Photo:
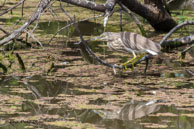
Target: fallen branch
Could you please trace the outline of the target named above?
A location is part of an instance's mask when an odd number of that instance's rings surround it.
[[[9,35],[11,33],[7,32],[0,24],[0,30],[7,35]]]
[[[75,26],[76,30],[80,37],[80,42],[76,44],[80,45],[81,48],[85,48],[85,49],[87,52],[88,53],[94,57],[97,61],[106,66],[111,67],[114,69],[115,68],[121,68],[123,67],[115,64],[113,65],[108,63],[101,59],[97,56],[95,54],[90,48],[87,43],[87,41],[85,41],[76,23],[79,23],[77,22],[76,21],[74,17],[74,19],[72,18],[71,17],[64,9],[63,7],[62,10],[65,14],[66,16],[67,14],[67,18],[68,16],[70,20],[74,25],[75,23]],[[88,41],[90,41],[89,39]]]
[[[0,16],[4,15],[4,14],[8,13],[10,10],[12,10],[21,4],[23,4],[25,0],[22,0],[16,4],[15,6],[12,7],[1,13],[0,13]],[[22,10],[23,10],[23,7],[22,7]],[[22,16],[23,16],[23,13],[22,13]],[[23,12],[23,11],[22,11]]]
[[[104,6],[106,7],[106,11],[105,9],[106,15],[109,15],[110,16],[113,9],[117,1],[118,0],[107,0]]]
[[[162,45],[165,46],[166,45],[170,45],[172,43],[179,43],[183,44],[187,45],[185,44],[190,44],[194,43],[194,35],[191,35],[181,38],[174,39],[165,41],[164,42]]]
[[[170,29],[172,30],[168,32],[162,39],[159,44],[162,45],[166,39],[172,35],[172,33],[173,33],[177,30],[184,26],[189,25],[194,25],[194,22],[192,21],[185,21],[187,22],[182,22],[184,23],[179,24],[172,29]]]
[[[50,2],[50,0],[41,0],[39,5],[37,9],[31,18],[18,29],[14,31],[14,32],[7,37],[5,38],[0,41],[0,46],[6,44],[6,43],[20,35],[21,35],[22,32],[38,18],[39,18],[40,14],[45,10]]]
[[[82,7],[93,10],[103,12],[105,12],[106,8],[104,5],[98,4],[94,2],[86,0],[57,0],[60,1],[65,2],[70,4]]]
[[[0,29],[4,34],[5,32],[5,36],[1,37],[2,38],[6,37],[6,36],[10,35],[10,32],[6,31],[2,26],[0,26]],[[31,46],[31,44],[26,41],[25,41],[21,38],[17,37],[16,40],[17,41],[22,42],[20,43],[28,44],[26,45]]]
[[[110,17],[113,13],[113,10],[117,0],[107,0],[105,4],[106,10],[105,11],[104,22],[104,26],[105,28],[108,21],[109,15]]]
[[[162,46],[164,49],[164,51],[176,48],[190,44],[193,44],[194,42],[194,35],[188,35],[190,36],[185,36],[187,37],[173,39],[164,41],[162,45]]]
[[[171,30],[171,31],[166,34],[162,39],[160,42],[161,47],[162,46],[165,40],[172,35],[172,33],[181,28],[182,27],[186,26],[187,25],[194,25],[194,22],[190,21],[185,21],[187,22],[184,22],[180,24],[179,24],[172,29]],[[148,54],[143,57],[137,62],[134,64],[136,65],[142,62],[142,61],[149,60],[151,56],[152,55]],[[132,66],[130,65],[128,66],[127,67],[127,68]]]

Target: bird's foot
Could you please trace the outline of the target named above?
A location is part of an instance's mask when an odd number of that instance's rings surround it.
[[[135,62],[130,63],[126,62],[127,63],[122,64],[124,70],[128,70],[128,69],[127,65],[130,64],[131,64],[131,69],[134,70],[134,66]]]
[[[131,69],[134,70],[135,64],[135,63],[139,61],[139,59],[140,59],[146,54],[141,54],[140,57],[136,57],[122,64],[123,67],[124,65],[124,68],[122,69],[127,70],[128,68],[127,66],[128,64],[131,65]]]
[[[127,67],[128,64],[131,64],[131,69],[133,70],[134,69],[134,65],[136,61],[134,60],[136,60],[136,56],[135,55],[132,59],[122,64],[123,67],[124,65],[124,70],[125,70],[129,69]]]

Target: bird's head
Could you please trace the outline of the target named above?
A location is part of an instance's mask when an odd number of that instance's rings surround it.
[[[99,36],[96,37],[91,40],[95,41],[109,41],[111,38],[111,32],[105,32],[103,33]]]
[[[109,41],[111,38],[111,32],[105,32],[100,35],[100,40],[107,41]]]

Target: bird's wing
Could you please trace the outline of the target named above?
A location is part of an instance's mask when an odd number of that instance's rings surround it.
[[[131,32],[121,32],[121,39],[124,47],[133,51],[138,52],[147,52],[153,55],[157,55],[158,52],[160,52],[161,47],[160,45],[145,37],[144,37],[141,35]]]
[[[136,43],[137,43],[136,40],[136,36],[137,34],[129,32],[121,32],[121,39],[123,43],[123,46],[126,48],[136,51],[138,50]]]
[[[144,50],[149,53],[153,55],[157,55],[158,52],[160,52],[161,46],[157,43],[156,43],[149,39],[138,34],[137,34],[136,38],[137,38],[136,42],[137,40],[137,48],[143,50]]]

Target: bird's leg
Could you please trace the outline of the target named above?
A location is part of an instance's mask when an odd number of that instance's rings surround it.
[[[134,57],[130,60],[122,64],[123,65],[125,70],[127,70],[127,63],[128,65],[131,61],[132,62],[131,64],[132,66],[132,70],[134,67],[134,63],[132,61],[134,61],[135,60],[137,56],[136,56],[135,52],[132,52],[133,56]]]
[[[145,76],[146,74],[146,73],[149,63],[149,59],[147,57],[146,59],[145,62],[146,60],[146,65],[144,71]],[[136,58],[137,60],[133,62],[134,64],[138,61],[144,56],[147,54],[141,54],[140,57]]]
[[[144,70],[144,74],[146,75],[146,72],[149,64],[149,60],[150,59],[146,58],[146,66]]]
[[[142,58],[145,54],[140,54],[140,56],[135,59],[131,64],[132,64],[132,67],[134,67],[134,64]]]

